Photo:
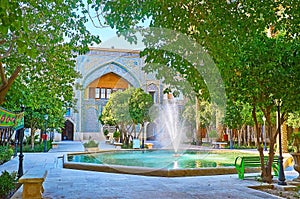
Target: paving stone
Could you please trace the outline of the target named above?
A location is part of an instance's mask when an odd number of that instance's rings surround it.
[[[260,183],[254,180],[239,180],[237,174],[231,175],[207,176],[179,177],[170,178],[164,177],[152,177],[133,175],[117,174],[75,170],[62,168],[62,156],[69,152],[83,151],[84,150],[81,142],[62,142],[61,145],[47,153],[24,153],[24,170],[46,168],[48,171],[48,175],[44,183],[44,199],[93,199],[97,198],[106,199],[141,199],[150,198],[154,199],[159,198],[165,199],[188,198],[194,199],[207,198],[221,199],[226,198],[279,198],[257,190],[248,188],[248,186],[260,185]],[[12,160],[0,166],[0,172],[5,170],[14,171],[18,171],[18,158],[13,158]],[[294,171],[290,171],[286,174],[289,178],[298,176]],[[20,198],[22,189],[19,189],[17,193],[12,197],[13,199]],[[103,142],[99,144],[104,148],[114,148],[111,145],[105,146]]]

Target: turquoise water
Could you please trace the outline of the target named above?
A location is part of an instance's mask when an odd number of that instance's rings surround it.
[[[179,152],[179,156],[174,156],[174,151],[162,150],[147,150],[143,151],[122,151],[106,152],[89,154],[73,155],[68,155],[68,161],[73,162],[92,163],[108,165],[138,166],[140,167],[161,168],[173,169],[176,168],[192,168],[215,167],[221,167],[234,166],[234,161],[238,154],[232,153],[220,153],[208,151],[205,152],[201,151],[189,151]]]

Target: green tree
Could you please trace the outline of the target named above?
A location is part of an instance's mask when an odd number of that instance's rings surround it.
[[[196,110],[195,102],[193,101],[189,101],[185,104],[184,109],[182,115],[182,116],[185,120],[186,121],[191,125],[191,129],[193,132],[196,127],[196,119],[195,117],[196,113],[195,109]]]
[[[153,101],[151,95],[144,92],[141,88],[136,88],[138,89],[135,89],[131,96],[129,100],[129,112],[134,124],[141,124],[141,127],[139,133],[138,131],[138,135],[135,135],[135,137],[139,137],[141,132],[143,131],[144,123],[151,120],[149,112],[151,107],[153,106]]]
[[[6,0],[1,1],[0,18],[0,104],[12,110],[19,110],[20,103],[26,105],[25,122],[26,127],[32,128],[32,138],[36,128],[44,129],[44,115],[49,114],[48,127],[59,128],[63,126],[64,121],[63,117],[67,108],[72,108],[74,104],[73,96],[74,82],[78,75],[74,69],[75,65],[75,55],[78,53],[85,53],[88,49],[87,45],[93,42],[99,43],[98,37],[92,36],[87,30],[84,23],[88,20],[80,11],[84,5],[81,1],[75,1],[71,0],[54,2],[48,0],[41,2],[34,1],[12,2]],[[35,141],[32,140],[32,148]]]
[[[101,124],[105,124],[111,126],[116,126],[117,124],[117,123],[114,117],[113,118],[112,107],[113,100],[109,100],[104,107],[102,112],[100,116],[99,115],[99,120]],[[109,97],[112,98],[117,94],[113,94]]]
[[[135,129],[135,125],[139,124],[143,125],[145,121],[150,121],[149,110],[153,103],[150,95],[145,93],[142,89],[130,87],[124,91],[118,91],[112,94],[108,102],[104,108],[102,114],[99,119],[102,124],[116,125],[120,131],[122,139],[124,138],[123,142],[128,145],[131,137],[133,137],[133,133]],[[143,130],[143,128],[140,129]]]
[[[6,100],[3,105],[11,110],[18,110],[20,104],[25,105],[25,125],[27,128],[31,128],[31,146],[34,147],[34,134],[37,128],[45,131],[45,123],[47,122],[47,127],[60,130],[64,124],[64,116],[68,108],[73,108],[75,103],[73,96],[73,90],[75,86],[75,79],[80,75],[74,70],[75,60],[69,58],[73,56],[71,49],[67,46],[60,45],[55,47],[50,51],[45,53],[48,59],[42,58],[36,58],[40,60],[30,63],[35,67],[31,69],[25,69],[15,81],[5,98]],[[48,122],[43,118],[46,113],[49,117]],[[41,72],[35,72],[39,70]]]
[[[214,126],[215,122],[215,115],[214,111],[215,109],[213,104],[207,101],[203,101],[198,105],[200,106],[199,115],[200,122],[202,127],[207,127],[212,128]]]
[[[48,65],[55,69],[58,64],[63,65],[64,61],[59,63],[55,59],[59,57],[63,51],[63,56],[67,55],[66,59],[72,59],[74,55],[68,54],[64,54],[64,51],[70,52],[71,49],[73,53],[77,52],[82,53],[88,50],[87,45],[93,41],[98,43],[100,39],[91,35],[85,26],[87,19],[83,14],[79,14],[84,5],[82,1],[73,0],[61,1],[34,1],[30,0],[21,2],[17,1],[12,2],[8,0],[1,1],[0,16],[0,89],[0,105],[4,102],[7,93],[19,75],[23,73],[29,73],[37,75],[41,78],[45,78],[49,73],[45,72],[45,64],[55,63],[56,65]],[[67,70],[64,76],[68,76]],[[63,71],[58,72],[63,73]]]
[[[294,128],[300,128],[300,112],[298,111],[291,113],[288,114],[287,125],[288,125]]]
[[[150,18],[150,27],[165,28],[188,35],[196,42],[202,45],[213,58],[219,69],[225,82],[227,96],[234,103],[238,102],[247,103],[251,106],[251,112],[257,135],[258,135],[258,120],[257,116],[258,108],[265,115],[268,125],[272,125],[272,113],[275,109],[274,98],[283,99],[282,110],[282,118],[286,118],[286,113],[298,108],[299,98],[299,61],[299,4],[297,0],[285,1],[213,1],[207,2],[203,1],[175,0],[158,1],[148,0],[140,2],[126,0],[124,1],[107,1],[103,10],[109,25],[116,28],[120,33],[130,28],[137,27],[140,21]],[[201,74],[196,71],[192,64],[176,54],[156,49],[146,48],[142,55],[147,55],[146,62],[151,63],[160,63],[170,68],[170,74],[174,77],[173,71],[181,74],[185,81],[190,82],[195,93],[202,91],[202,97],[208,100],[209,94],[203,76],[207,70]],[[262,160],[262,173],[263,181],[271,182],[272,178],[270,165],[264,165]],[[274,144],[278,131],[271,133],[269,162],[273,162]],[[147,40],[152,46],[163,44],[166,40],[159,38],[155,34],[152,38],[150,33]],[[158,71],[161,76],[168,75],[165,70],[160,73],[161,64],[152,64],[148,70]],[[176,46],[178,50],[184,51],[188,54],[190,49],[186,50],[184,44]],[[258,150],[263,161],[263,148],[258,144]],[[168,39],[174,39],[179,35],[175,34]],[[125,36],[130,37],[127,31]],[[259,136],[256,137],[259,144]]]
[[[235,57],[239,64],[235,65],[235,72],[227,66],[225,70],[232,74],[225,78],[231,78],[226,81],[228,86],[228,90],[231,89],[230,98],[233,100],[237,99],[245,103],[248,103],[251,107],[252,116],[255,127],[257,143],[259,143],[259,119],[262,117],[258,117],[257,113],[259,109],[265,115],[268,126],[273,126],[272,118],[275,108],[274,99],[283,99],[281,120],[282,124],[286,118],[286,114],[293,110],[297,110],[298,106],[294,103],[299,103],[299,100],[294,98],[299,94],[299,87],[295,85],[300,83],[298,78],[296,78],[299,68],[299,64],[297,64],[297,57],[294,57],[294,53],[298,54],[296,49],[299,44],[299,40],[289,41],[280,35],[276,38],[269,38],[265,35],[261,34],[262,35],[255,35],[252,40],[242,46],[240,55]],[[274,146],[278,133],[278,129],[276,132],[269,132],[270,138],[270,154],[269,156],[271,160],[274,153]],[[271,182],[271,169],[268,164],[262,172],[265,181]],[[261,157],[263,157],[263,149],[261,144],[257,144]]]
[[[105,122],[102,124],[111,124],[115,123],[120,132],[121,136],[121,141],[125,143],[128,143],[133,130],[133,122],[129,112],[129,100],[134,90],[133,86],[132,88],[127,89],[124,91],[118,91],[114,93],[112,93],[109,100],[107,104],[109,106],[105,106],[102,113],[100,122],[101,121]]]

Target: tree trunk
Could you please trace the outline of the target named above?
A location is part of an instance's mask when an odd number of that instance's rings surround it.
[[[282,148],[282,152],[284,153],[288,153],[288,140],[287,129],[287,125],[285,120],[284,122],[281,126],[282,132],[281,130],[282,138],[282,142],[281,140]]]
[[[216,130],[219,138],[221,138],[221,140],[224,138],[223,133],[223,125],[222,125],[220,120],[221,116],[221,111],[220,113],[219,109],[217,109],[216,116]]]
[[[258,147],[259,141],[258,129],[255,129],[259,127],[257,126],[256,128],[256,123],[254,127],[251,127],[251,133],[253,136],[254,143],[256,147]]]
[[[31,128],[31,149],[34,149],[35,141],[35,133],[36,129],[35,128]]]
[[[138,138],[142,135],[145,135],[144,129],[145,131],[144,127],[146,126],[144,124],[146,123],[142,123],[141,125],[141,129],[140,127],[139,131],[137,135],[136,134],[134,138]]]
[[[246,137],[247,137],[245,128],[246,128],[244,124],[242,128],[243,140],[243,145],[245,145],[246,146],[247,144],[246,139],[247,141]]]
[[[256,109],[255,105],[254,104],[252,111],[252,115],[255,125],[256,141],[257,145],[257,149],[259,153],[261,166],[261,173],[262,181],[264,182],[271,183],[272,181],[271,171],[270,173],[269,170],[270,170],[273,160],[271,162],[270,159],[266,165],[265,165],[264,161],[264,157],[263,148],[260,143],[259,138],[260,140],[259,131],[259,125],[257,120]]]
[[[274,159],[275,151],[274,152],[274,147],[276,140],[277,131],[274,133],[273,134],[272,126],[270,110],[272,108],[268,107],[270,108],[264,111],[263,111],[265,115],[267,123],[269,139],[269,156],[268,161],[264,168],[261,169],[264,171],[264,175],[262,175],[262,180],[263,182],[272,183],[272,179],[273,177],[271,171],[272,173],[272,163]]]
[[[248,124],[246,128],[247,134],[247,146],[250,147],[251,145],[251,138],[250,127]]]
[[[196,97],[196,134],[197,144],[200,145],[202,144],[201,126],[200,121],[199,111],[200,109],[200,103],[198,97]]]
[[[242,131],[240,128],[238,131],[237,129],[238,137],[238,147],[242,146],[241,145],[242,135]]]

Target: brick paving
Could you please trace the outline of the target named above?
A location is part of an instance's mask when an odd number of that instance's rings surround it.
[[[44,168],[48,170],[48,175],[44,183],[44,187],[45,191],[43,195],[45,199],[93,199],[97,198],[102,199],[143,199],[147,198],[156,199],[182,199],[189,198],[193,199],[204,198],[244,198],[279,198],[269,194],[248,188],[248,186],[256,186],[262,184],[254,180],[239,180],[236,174],[232,175],[203,176],[167,178],[165,177],[152,177],[133,175],[107,173],[66,169],[62,168],[62,156],[68,152],[85,151],[81,142],[61,142],[57,149],[52,149],[47,153],[24,153],[24,172],[30,169],[35,169]],[[0,172],[5,170],[14,171],[18,171],[18,158],[15,158],[10,161],[0,166]],[[288,180],[297,176],[295,171],[289,171],[286,175]],[[21,198],[21,194],[22,188],[20,188],[16,194],[12,197],[14,199]],[[104,142],[100,144],[100,148],[105,149],[112,148],[111,144],[106,146]]]

